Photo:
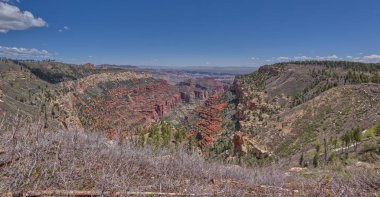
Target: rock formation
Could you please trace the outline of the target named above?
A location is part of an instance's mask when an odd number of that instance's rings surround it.
[[[193,135],[198,141],[199,147],[204,148],[210,146],[215,140],[217,135],[221,132],[222,126],[222,119],[219,117],[221,112],[224,110],[227,104],[223,102],[217,101],[218,95],[213,95],[206,100],[203,105],[200,105],[195,108],[192,113],[193,115],[192,119],[188,120],[190,127],[188,133],[189,135]]]
[[[207,78],[197,79],[189,79],[179,84],[181,95],[181,99],[185,102],[190,103],[194,103],[195,99],[202,100],[206,100],[209,96],[218,94],[222,93],[226,90],[225,89],[224,85],[220,82],[212,78],[206,77]]]
[[[263,158],[269,156],[269,152],[264,149],[259,147],[255,141],[246,134],[245,134],[241,132],[235,132],[233,136],[233,141],[232,139],[234,151],[234,155],[239,155],[254,154],[252,155],[258,158]]]
[[[128,80],[121,80],[101,82],[96,85],[89,86],[85,83],[87,88],[83,89],[84,86],[80,86],[82,91],[76,97],[76,107],[81,113],[80,117],[83,124],[93,130],[102,130],[115,131],[127,134],[132,134],[138,127],[148,127],[154,122],[170,114],[172,109],[176,106],[181,103],[181,98],[177,88],[169,84],[163,80],[157,80],[150,78],[144,78],[145,73],[138,79],[135,74],[127,76],[134,76]],[[102,81],[101,78],[94,78],[98,81]],[[103,95],[102,97],[94,96],[98,94]],[[115,75],[113,79],[118,78]],[[98,92],[96,94],[92,91]]]

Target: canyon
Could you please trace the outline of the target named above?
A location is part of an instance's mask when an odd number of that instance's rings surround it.
[[[380,103],[379,68],[377,64],[365,64],[345,62],[301,62],[281,63],[263,66],[253,73],[238,75],[232,81],[224,75],[204,76],[186,74],[187,78],[178,77],[168,81],[173,72],[165,73],[163,71],[152,73],[129,66],[102,65],[96,66],[91,64],[73,65],[56,62],[43,62],[11,60],[2,60],[0,70],[0,113],[4,118],[0,126],[11,129],[17,120],[28,119],[23,124],[34,122],[37,126],[30,129],[40,129],[35,135],[42,133],[50,135],[74,135],[73,142],[79,137],[88,140],[93,136],[102,141],[102,146],[113,149],[125,145],[141,148],[150,147],[153,155],[157,151],[169,151],[201,158],[203,162],[215,161],[233,165],[230,170],[251,167],[259,168],[269,166],[285,170],[286,177],[299,178],[298,174],[288,174],[307,172],[319,177],[331,174],[329,167],[339,164],[344,169],[356,168],[354,161],[368,169],[378,165],[379,150],[377,144],[380,134],[379,113]],[[362,141],[354,141],[354,132],[363,134]],[[164,161],[173,156],[166,153],[158,159]],[[73,149],[78,150],[84,144],[78,143]],[[56,149],[56,140],[53,140],[51,150]],[[44,136],[43,140],[51,139]],[[320,152],[321,146],[325,152]],[[6,146],[4,152],[9,152]],[[348,154],[351,160],[346,159]]]

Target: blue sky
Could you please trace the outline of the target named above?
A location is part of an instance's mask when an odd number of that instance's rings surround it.
[[[341,59],[371,62],[380,62],[380,0],[228,0],[58,0],[0,0],[0,56],[27,58],[32,57],[37,59],[49,57],[60,61],[78,64],[88,62],[96,63],[177,66],[258,66],[264,64],[297,59]]]

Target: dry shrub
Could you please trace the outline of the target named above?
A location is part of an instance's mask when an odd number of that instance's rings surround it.
[[[151,191],[197,193],[216,193],[231,196],[239,196],[244,194],[248,188],[260,185],[284,185],[284,173],[274,168],[247,169],[242,167],[206,162],[200,155],[188,153],[185,148],[176,151],[164,149],[159,150],[148,147],[140,147],[129,141],[119,144],[110,141],[99,135],[88,133],[82,133],[74,131],[67,131],[44,129],[43,124],[31,123],[22,119],[14,118],[11,127],[1,127],[0,146],[6,152],[0,156],[0,192],[61,189],[68,190],[132,191]],[[234,180],[238,183],[223,182],[219,185],[218,180]]]
[[[286,196],[290,195],[313,196],[355,196],[375,193],[380,188],[380,175],[379,170],[365,170],[359,167],[350,168],[348,177],[339,176],[332,170],[327,169],[322,174],[315,173],[313,178],[305,178],[299,174],[288,174],[278,165],[271,165],[267,167],[246,168],[238,166],[206,161],[200,155],[189,153],[185,148],[175,151],[171,150],[137,146],[133,142],[127,141],[122,144],[110,141],[98,134],[48,129],[44,129],[42,124],[15,117],[11,121],[11,126],[4,126],[3,121],[0,121],[0,149],[4,149],[4,153],[0,153],[0,192],[12,192],[46,190],[93,190],[114,192],[137,191],[194,193],[198,194],[205,193],[221,196],[242,196],[248,193],[256,195],[279,195]],[[298,193],[293,192],[298,189]]]

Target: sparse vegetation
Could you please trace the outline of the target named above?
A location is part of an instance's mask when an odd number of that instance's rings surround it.
[[[282,173],[276,172],[274,168],[248,169],[205,162],[203,158],[184,149],[180,149],[173,153],[161,148],[157,149],[147,145],[143,147],[135,146],[133,142],[127,141],[122,144],[118,144],[97,135],[85,133],[46,130],[37,124],[28,125],[23,119],[13,119],[14,123],[19,127],[11,127],[11,130],[5,130],[1,127],[2,132],[0,146],[5,151],[0,156],[1,177],[0,186],[0,192],[13,191],[42,190],[64,189],[69,190],[77,189],[82,190],[120,191],[130,190],[135,191],[151,191],[216,194],[222,190],[228,194],[243,194],[247,188],[259,185],[281,185],[284,180]],[[231,180],[242,182],[242,188],[227,184],[211,183],[216,181]]]
[[[86,84],[82,91],[73,91],[80,86],[74,84],[63,86],[59,83],[106,71],[96,69],[88,70],[54,62],[10,61],[1,68],[1,89],[4,93],[1,109],[10,113],[9,117],[17,112],[21,114],[13,119],[2,119],[0,127],[0,191],[52,190],[145,191],[155,191],[220,195],[241,195],[245,194],[264,195],[348,195],[371,194],[380,188],[380,176],[378,168],[380,155],[379,92],[379,65],[341,62],[293,62],[264,66],[256,73],[236,77],[235,88],[211,96],[201,92],[196,93],[205,100],[197,99],[191,113],[184,113],[184,117],[174,126],[163,120],[171,118],[164,116],[166,110],[184,101],[178,91],[164,81],[151,78],[105,81],[93,84]],[[239,130],[247,135],[245,150],[235,154],[235,145],[231,138]],[[68,121],[75,122],[75,116],[84,128],[81,132],[67,126]],[[193,86],[203,91],[207,90],[206,83]],[[222,90],[227,90],[217,82],[207,79],[206,81],[214,83]],[[144,100],[150,100],[143,105],[131,106]],[[184,87],[193,83],[183,83]],[[73,103],[66,103],[71,98]],[[263,151],[266,156],[259,156]]]
[[[246,168],[206,162],[203,158],[184,149],[180,149],[175,152],[169,152],[164,149],[153,149],[149,146],[142,147],[136,146],[130,141],[120,144],[94,134],[50,130],[46,130],[38,124],[28,124],[23,119],[12,119],[15,126],[5,130],[3,126],[0,127],[2,131],[0,146],[4,149],[0,156],[1,177],[0,186],[0,192],[14,191],[18,192],[30,190],[38,191],[45,190],[98,190],[106,192],[128,191],[150,191],[173,192],[189,194],[232,195],[241,195],[251,193],[258,195],[272,194],[293,195],[337,194],[354,195],[364,192],[374,192],[373,184],[380,184],[378,171],[351,170],[349,175],[350,179],[345,179],[341,175],[331,172],[328,176],[328,182],[326,182],[327,177],[323,174],[313,173],[314,178],[309,179],[295,174],[287,177],[281,167],[274,165],[267,167]]]

